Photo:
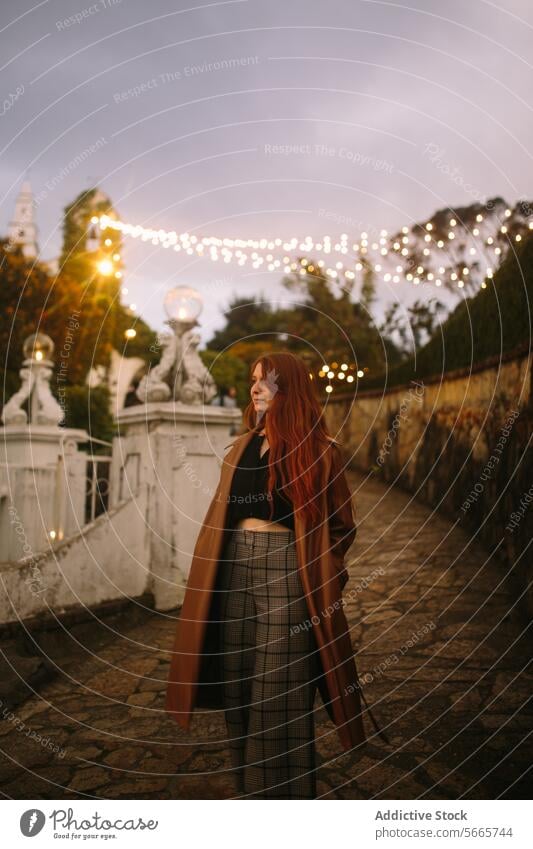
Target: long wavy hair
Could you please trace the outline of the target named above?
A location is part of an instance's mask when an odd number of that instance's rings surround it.
[[[322,479],[321,472],[323,458],[328,445],[337,442],[329,433],[325,425],[322,408],[313,390],[313,383],[307,366],[301,358],[290,352],[273,352],[259,356],[251,366],[250,375],[250,385],[253,381],[253,373],[257,365],[261,364],[262,376],[274,394],[267,410],[258,415],[252,400],[243,412],[243,423],[246,431],[260,432],[264,427],[269,445],[268,480],[268,489],[270,504],[270,521],[273,515],[273,491],[276,487],[292,503],[295,514],[299,509],[303,518],[311,523],[323,521],[318,499]]]

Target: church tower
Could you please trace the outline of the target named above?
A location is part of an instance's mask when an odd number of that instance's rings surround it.
[[[21,244],[25,257],[37,257],[39,252],[37,241],[37,230],[34,220],[34,200],[29,181],[25,181],[22,185],[20,192],[16,201],[14,217],[9,225],[8,234],[9,241],[13,244]]]

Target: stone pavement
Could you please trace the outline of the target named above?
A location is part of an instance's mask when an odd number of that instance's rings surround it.
[[[319,756],[319,796],[326,799],[391,799],[528,798],[531,762],[532,676],[526,669],[531,652],[523,620],[503,579],[505,568],[475,543],[470,544],[470,534],[399,491],[350,471],[359,531],[348,558],[351,578],[343,593],[364,691],[392,745],[386,746],[367,723],[370,740],[363,751],[344,753],[318,695],[316,705],[316,733]],[[221,712],[196,713],[187,734],[163,711],[165,688],[176,615],[140,610],[130,625],[114,626],[114,620],[95,625],[95,642],[70,648],[62,673],[0,723],[1,789],[6,798],[74,799],[79,798],[206,799],[235,798]]]

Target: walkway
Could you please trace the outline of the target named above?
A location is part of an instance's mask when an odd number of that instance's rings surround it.
[[[316,727],[320,758],[319,793],[326,799],[382,798],[386,799],[529,798],[527,774],[532,759],[527,737],[532,728],[532,676],[524,670],[530,650],[524,638],[524,624],[502,580],[504,569],[476,544],[469,545],[469,534],[398,491],[350,472],[357,511],[358,535],[349,557],[351,578],[343,594],[365,692],[393,745],[388,747],[374,735],[362,754],[343,753],[335,730],[317,696]],[[7,798],[204,798],[233,798],[222,714],[213,711],[194,718],[190,735],[183,732],[162,709],[174,623],[171,617],[145,612],[131,626],[114,633],[107,626],[94,629],[93,656],[80,647],[65,667],[68,675],[56,678],[0,725],[2,791]]]

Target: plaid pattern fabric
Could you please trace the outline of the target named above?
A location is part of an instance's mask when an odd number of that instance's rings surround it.
[[[221,643],[225,716],[238,792],[248,798],[288,799],[316,798],[316,771],[313,706],[318,672],[317,648],[298,571],[294,532],[255,531],[238,528],[233,531],[220,560],[217,584],[220,591]]]

